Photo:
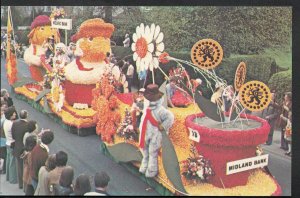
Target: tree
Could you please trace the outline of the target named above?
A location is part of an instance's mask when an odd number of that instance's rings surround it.
[[[105,17],[104,21],[105,19],[105,22],[110,23],[112,23],[112,13],[113,7],[111,6],[104,6]]]

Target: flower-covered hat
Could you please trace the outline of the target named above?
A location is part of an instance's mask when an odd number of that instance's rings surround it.
[[[37,16],[31,24],[31,29],[33,29],[37,27],[42,26],[51,25],[50,17],[46,15],[41,15]]]
[[[110,38],[114,30],[114,25],[109,23],[105,23],[102,19],[98,18],[93,18],[95,19],[91,19],[87,20],[80,25],[78,32],[74,35],[71,37],[72,42],[75,42],[81,38],[98,37]]]

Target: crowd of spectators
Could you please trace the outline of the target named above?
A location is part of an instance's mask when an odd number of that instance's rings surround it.
[[[95,188],[91,187],[91,184],[89,176],[85,174],[80,174],[75,180],[73,167],[67,165],[68,161],[68,154],[62,150],[50,155],[49,146],[54,140],[54,133],[49,129],[43,129],[39,131],[37,122],[33,120],[29,120],[29,112],[23,109],[17,112],[13,104],[13,101],[6,89],[1,89],[1,139],[5,140],[5,151],[6,155],[2,156],[4,159],[4,164],[1,171],[1,174],[6,174],[6,181],[12,184],[17,184],[20,189],[23,189],[25,195],[38,195],[53,196],[57,195],[61,196],[74,195],[109,195],[106,191],[110,178],[107,173],[102,171],[95,174],[94,178]]]

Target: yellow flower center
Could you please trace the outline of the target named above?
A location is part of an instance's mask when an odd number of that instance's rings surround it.
[[[148,47],[147,42],[145,38],[142,37],[138,39],[136,43],[136,52],[140,58],[144,58],[146,56],[148,49]]]
[[[60,92],[59,91],[59,87],[55,86],[53,89],[53,99],[55,103],[59,102],[59,96]]]

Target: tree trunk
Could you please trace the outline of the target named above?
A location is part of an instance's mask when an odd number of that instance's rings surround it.
[[[112,6],[104,6],[105,14],[105,22],[110,23],[112,23]]]

